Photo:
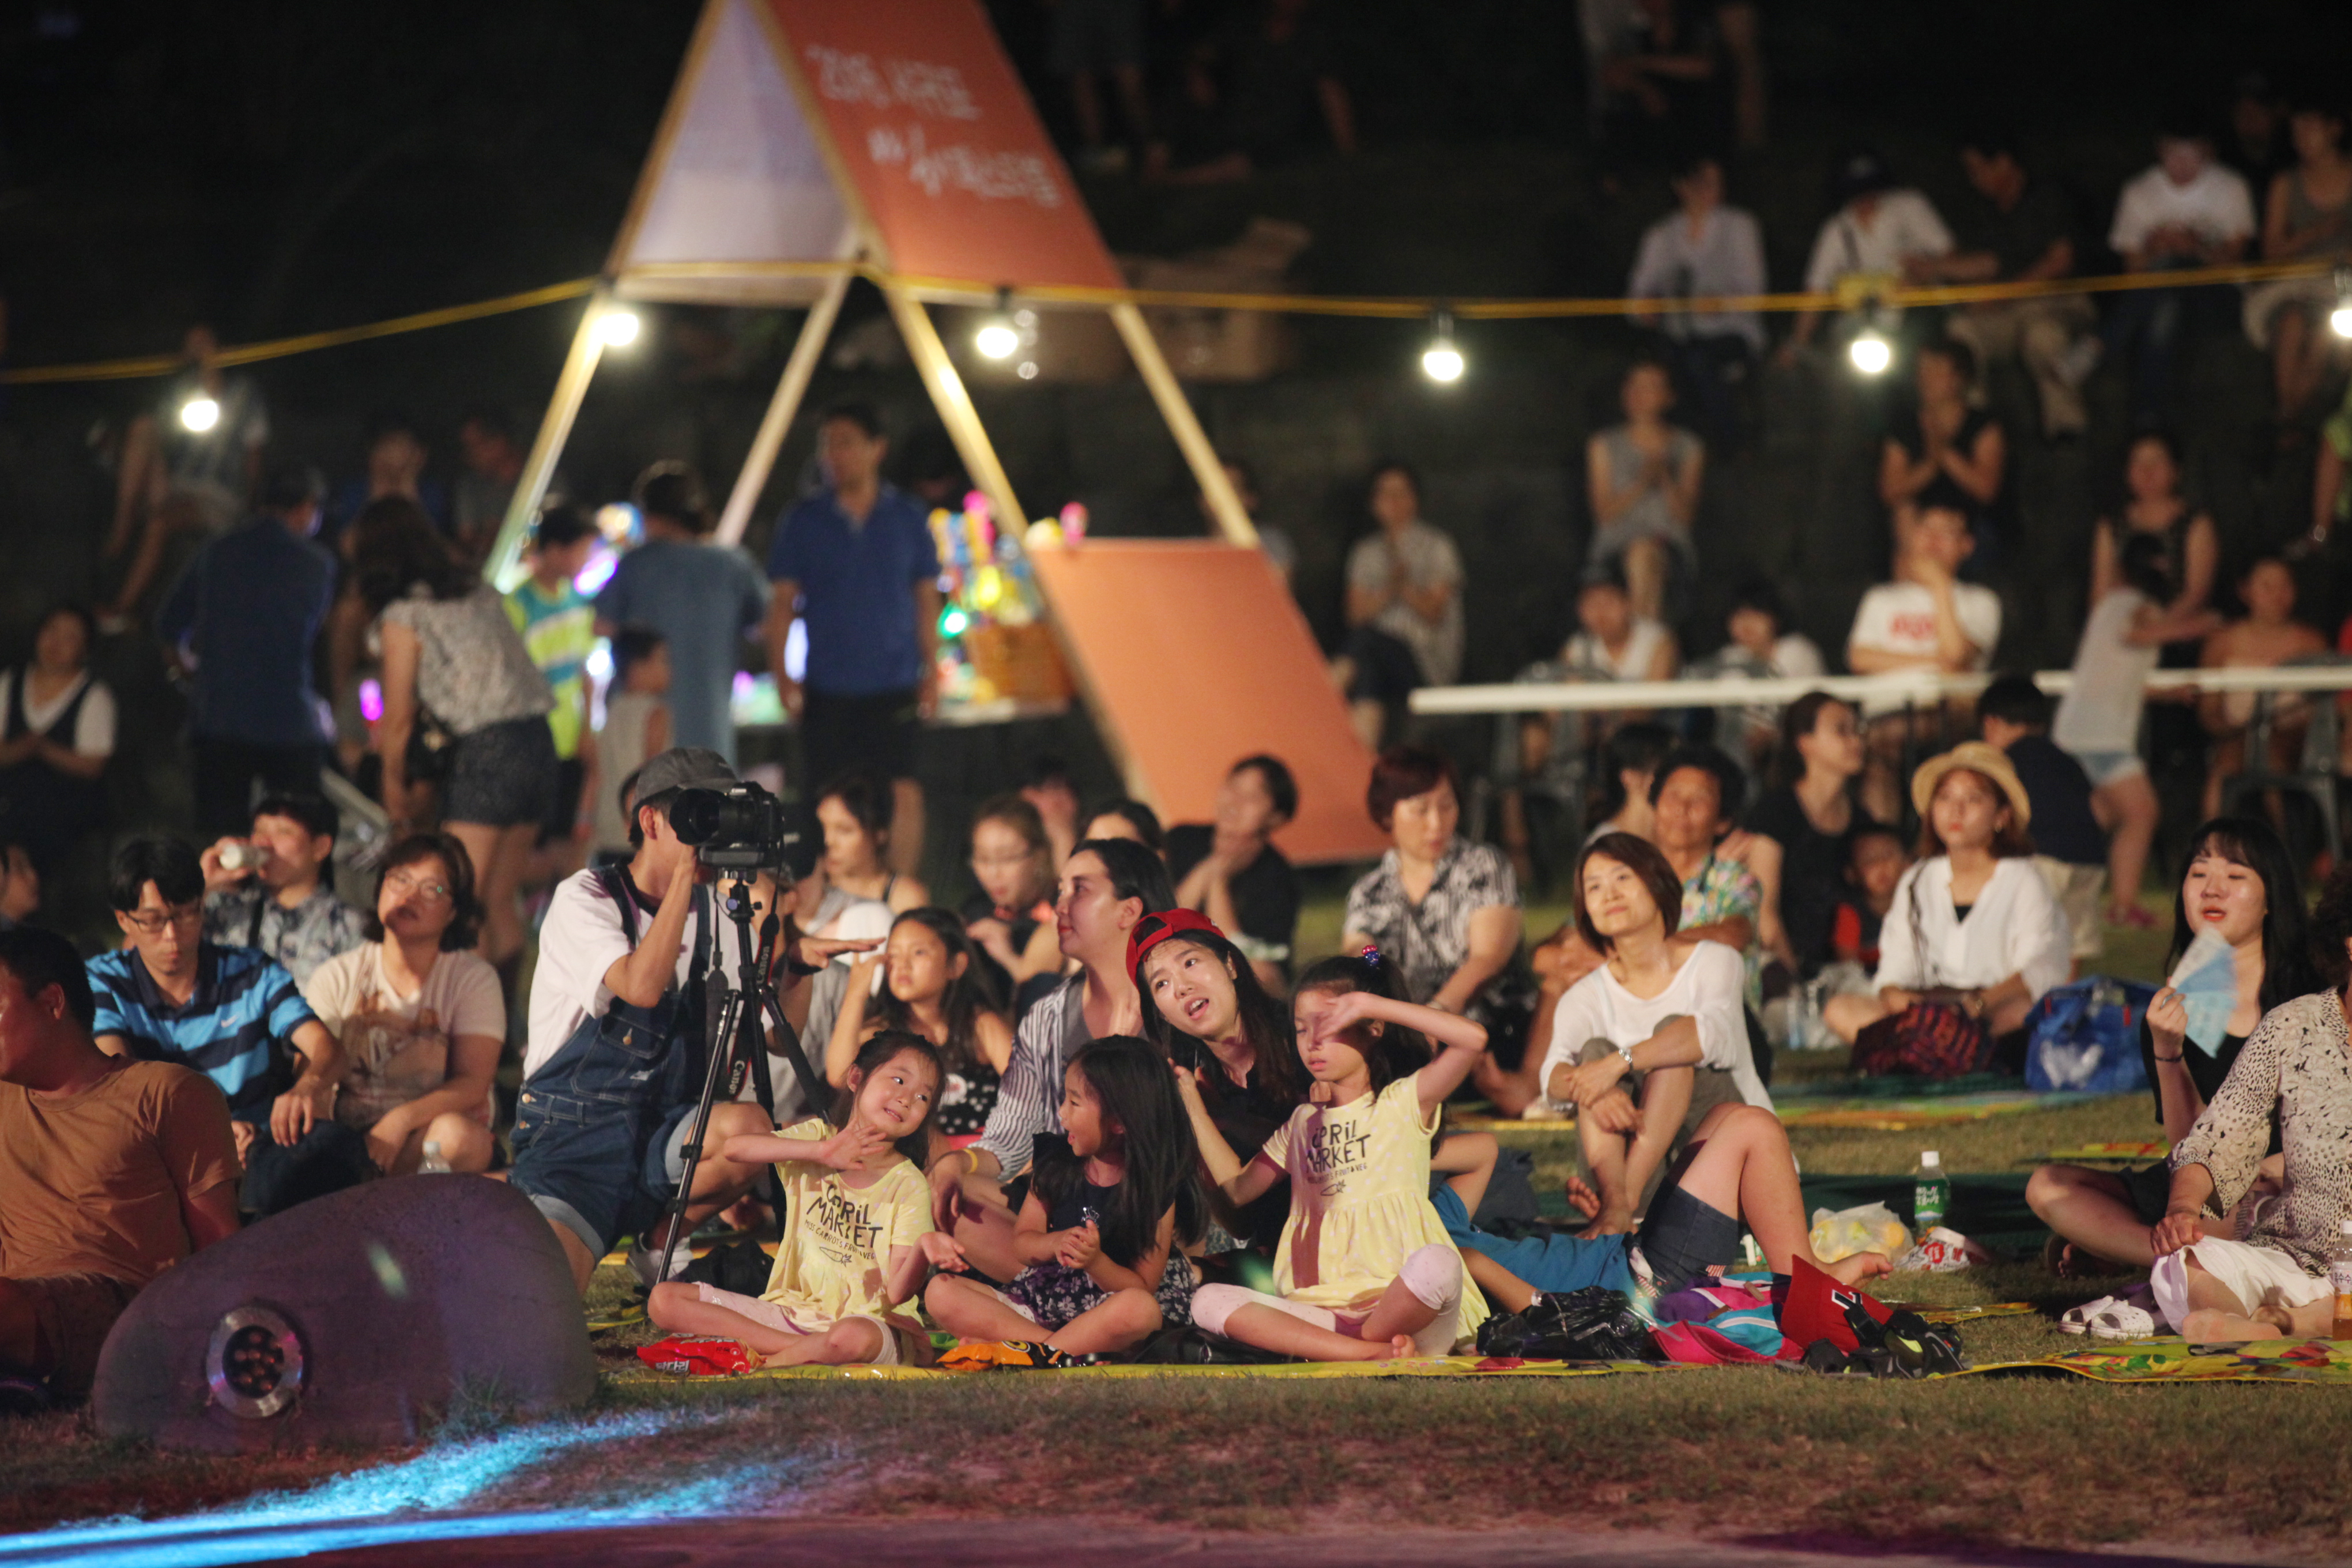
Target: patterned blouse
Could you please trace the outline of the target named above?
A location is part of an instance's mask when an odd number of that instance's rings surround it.
[[[1343,930],[1367,935],[1399,970],[1408,998],[1423,1004],[1438,992],[1468,958],[1470,919],[1476,910],[1491,907],[1518,908],[1519,898],[1511,867],[1500,849],[1456,836],[1438,862],[1428,892],[1417,904],[1409,898],[1402,882],[1400,858],[1393,848],[1349,890]]]
[[[2287,1001],[2267,1014],[2246,1042],[2221,1089],[2170,1158],[2171,1169],[2202,1163],[2212,1176],[2215,1190],[2207,1212],[2225,1215],[2247,1191],[2269,1147],[2275,1121],[2286,1162],[2283,1199],[2265,1206],[2246,1241],[2287,1252],[2312,1275],[2324,1274],[2343,1219],[2352,1215],[2352,1040],[2337,994],[2326,991]]]

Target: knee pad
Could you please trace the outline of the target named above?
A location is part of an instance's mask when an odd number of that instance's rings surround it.
[[[1464,1269],[1460,1253],[1451,1245],[1433,1244],[1418,1248],[1406,1258],[1399,1277],[1418,1301],[1441,1315],[1461,1300]]]
[[[1202,1285],[1194,1292],[1191,1305],[1191,1315],[1194,1325],[1207,1332],[1223,1336],[1230,1316],[1240,1308],[1250,1303],[1256,1293],[1242,1287],[1218,1284]]]

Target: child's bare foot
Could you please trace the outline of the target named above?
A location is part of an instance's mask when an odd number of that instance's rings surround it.
[[[1630,1209],[1608,1207],[1601,1209],[1582,1234],[1588,1237],[1628,1234],[1635,1229],[1635,1222]]]
[[[1398,1334],[1391,1341],[1387,1359],[1411,1359],[1418,1354],[1418,1348],[1411,1335]]]
[[[1867,1279],[1892,1273],[1893,1264],[1882,1254],[1873,1251],[1863,1251],[1825,1266],[1824,1271],[1841,1283],[1851,1287]]]
[[[1570,1206],[1590,1220],[1598,1216],[1602,1205],[1599,1194],[1580,1176],[1570,1175],[1564,1184],[1565,1196]]]

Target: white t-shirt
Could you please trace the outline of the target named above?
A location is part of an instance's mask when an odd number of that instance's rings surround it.
[[[1849,649],[1864,647],[1907,658],[1932,658],[1937,652],[1935,597],[1924,584],[1905,581],[1880,584],[1870,589],[1860,603],[1849,638]],[[2002,626],[2000,600],[1992,590],[1979,584],[1957,584],[1952,590],[1954,605],[1963,634],[1976,649],[1970,668],[1980,671],[1989,668]]]
[[[1702,1054],[1699,1065],[1729,1072],[1744,1102],[1770,1110],[1772,1102],[1755,1068],[1745,1024],[1745,970],[1740,953],[1725,944],[1705,940],[1696,946],[1664,991],[1653,999],[1635,997],[1602,964],[1561,996],[1541,1072],[1541,1081],[1548,1086],[1556,1066],[1576,1064],[1587,1043],[1603,1038],[1614,1046],[1636,1046],[1652,1037],[1671,1018],[1688,1016],[1696,1023]]]
[[[494,968],[473,952],[441,952],[415,994],[403,996],[382,968],[383,943],[372,942],[320,963],[302,986],[304,1000],[342,1046],[349,1067],[338,1104],[339,1119],[368,1126],[383,1111],[440,1087],[451,1071],[450,1049],[458,1038],[474,1035],[505,1042],[506,1009],[502,988]]]
[[[528,1038],[522,1074],[527,1080],[552,1058],[585,1018],[603,1016],[614,999],[604,981],[614,963],[629,954],[632,945],[623,927],[618,908],[593,870],[583,870],[558,885],[540,931],[538,961],[530,986]],[[676,965],[676,985],[688,984],[706,896],[699,892],[686,921]],[[639,900],[635,926],[641,937],[650,929],[655,912]]]
[[[2217,163],[2210,163],[2188,185],[2176,184],[2159,165],[2149,168],[2123,186],[2109,237],[2110,247],[2119,252],[2139,249],[2156,228],[2175,225],[2185,226],[2209,243],[2252,237],[2257,226],[2251,189],[2241,174]]]
[[[2147,676],[2158,667],[2160,650],[2157,646],[2135,647],[2126,640],[2138,610],[2149,602],[2139,591],[2126,586],[2111,590],[2094,609],[2077,644],[2069,689],[2058,704],[2050,738],[2072,754],[2131,752],[2137,750]]]
[[[1805,275],[1806,290],[1819,292],[1832,290],[1839,278],[1853,274],[1892,274],[1899,272],[1906,257],[1942,257],[1955,249],[1953,237],[1930,202],[1917,190],[1897,189],[1882,193],[1868,225],[1864,225],[1851,204],[1836,212],[1819,230]]]
[[[117,713],[113,694],[104,682],[95,680],[86,672],[52,700],[44,703],[32,700],[28,691],[25,712],[27,723],[33,732],[46,732],[79,694],[88,691],[77,717],[70,748],[80,756],[110,757],[116,744]],[[13,701],[20,670],[0,671],[0,720],[4,720]]]

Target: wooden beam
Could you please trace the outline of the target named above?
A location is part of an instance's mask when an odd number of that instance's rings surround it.
[[[851,282],[850,274],[844,272],[832,278],[810,310],[723,511],[715,535],[722,544],[739,544],[808,386]]]
[[[1121,302],[1109,306],[1109,314],[1178,445],[1223,536],[1229,543],[1255,548],[1260,544],[1256,529],[1241,504],[1223,465],[1139,310],[1132,303]]]
[[[502,527],[484,563],[484,576],[503,592],[520,576],[522,549],[602,353],[601,319],[612,303],[608,289],[600,286],[589,298],[542,421],[511,498]]]
[[[923,304],[896,283],[885,283],[882,290],[925,385],[971,479],[989,501],[998,531],[1013,530],[1017,538],[1028,524],[964,384]]]

